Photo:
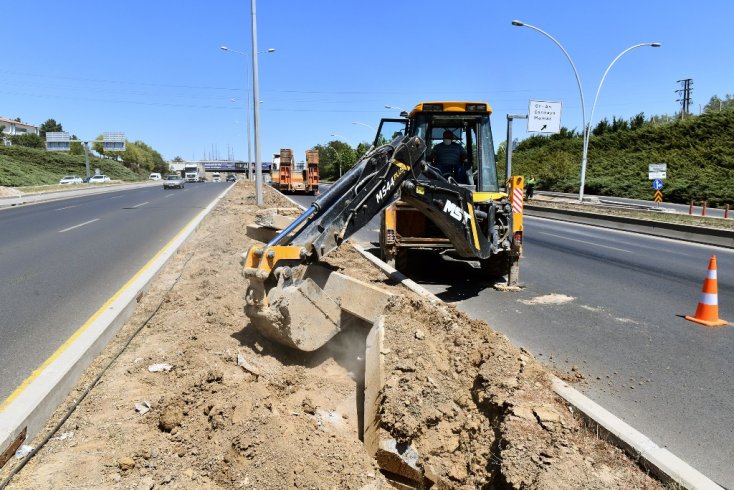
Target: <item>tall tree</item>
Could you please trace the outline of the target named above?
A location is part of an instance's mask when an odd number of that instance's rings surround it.
[[[62,132],[63,128],[61,124],[56,122],[54,119],[49,119],[40,125],[39,130],[40,136],[45,139],[46,133],[49,132]]]
[[[645,124],[645,117],[644,112],[641,112],[634,116],[630,119],[630,129],[634,130],[642,128]]]

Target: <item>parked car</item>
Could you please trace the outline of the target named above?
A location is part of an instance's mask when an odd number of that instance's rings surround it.
[[[68,175],[59,180],[59,184],[80,184],[84,181],[79,176],[75,175]]]
[[[177,188],[184,189],[185,180],[180,176],[175,174],[167,175],[163,181],[163,188],[166,189]]]
[[[160,173],[151,173],[149,176],[149,180],[158,181],[162,179],[162,177]]]
[[[110,182],[111,180],[108,176],[104,175],[94,175],[89,179],[89,183],[99,183]]]
[[[226,181],[229,182],[234,182],[236,181],[236,177],[232,174],[231,174],[227,176]]]

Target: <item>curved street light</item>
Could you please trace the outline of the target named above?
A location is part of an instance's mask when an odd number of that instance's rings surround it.
[[[372,131],[376,131],[374,127],[365,123],[357,121],[355,121],[351,124],[364,126],[372,130]]]
[[[402,112],[406,112],[407,113],[408,111],[400,107],[396,106],[385,105],[384,107],[387,109],[396,110],[398,110]]]
[[[341,161],[339,153],[333,146],[327,146],[327,148],[331,149],[335,154],[338,166],[339,172],[339,177],[343,176],[342,175],[342,172]]]
[[[578,72],[570,56],[563,46],[554,38],[546,32],[536,27],[517,20],[513,20],[511,25],[516,26],[527,27],[541,33],[550,39],[562,50],[572,67],[577,83],[581,100],[583,129],[582,136],[582,157],[579,196],[579,202],[583,201],[587,160],[591,123],[601,87],[607,74],[616,61],[628,52],[636,48],[645,46],[656,47],[660,47],[661,43],[656,42],[652,43],[642,43],[631,46],[623,51],[609,64],[600,81],[594,100],[588,124],[587,125],[586,118],[584,97],[580,79]]]
[[[250,112],[250,89],[249,66],[250,64],[246,63],[246,81],[247,85],[246,89],[247,111],[246,117],[247,121],[247,152],[248,178],[253,181],[253,177],[251,170],[252,161],[251,154],[251,143],[252,139],[251,136],[250,123],[251,119]],[[219,46],[222,51],[229,52],[243,56],[248,58],[249,53],[244,52],[232,49],[227,46]],[[269,53],[275,52],[275,48],[268,48],[267,50],[258,52],[258,54]]]
[[[626,49],[619,54],[608,66],[603,75],[601,79],[593,102],[590,116],[589,121],[589,127],[591,127],[596,105],[599,95],[600,91],[608,72],[611,68],[623,55],[632,50],[636,48],[647,46],[654,47],[661,47],[661,43],[654,42],[652,43],[642,43],[631,46]],[[588,135],[587,137],[587,146],[588,144]]]
[[[581,101],[582,119],[582,130],[585,133],[581,133],[585,140],[586,123],[585,114],[585,101],[582,86],[578,72],[569,54],[563,46],[554,38],[549,34],[541,29],[531,25],[522,22],[518,20],[514,20],[511,22],[513,26],[527,27],[541,33],[550,39],[563,51],[573,70],[576,79]],[[585,149],[582,156],[581,171],[581,181],[579,195],[579,201],[583,201],[583,195],[584,181],[586,162],[586,155]]]

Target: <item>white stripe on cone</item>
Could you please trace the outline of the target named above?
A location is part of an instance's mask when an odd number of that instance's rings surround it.
[[[718,305],[718,301],[717,294],[703,293],[702,292],[699,302],[706,305]]]

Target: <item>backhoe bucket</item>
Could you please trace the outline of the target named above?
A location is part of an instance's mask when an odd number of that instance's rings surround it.
[[[355,316],[366,321],[368,326],[382,313],[393,295],[379,288],[316,264],[278,270],[278,284],[268,289],[252,270],[244,269],[249,281],[246,298],[245,313],[261,334],[278,343],[303,351],[313,351],[324,345],[344,327],[348,317]]]

